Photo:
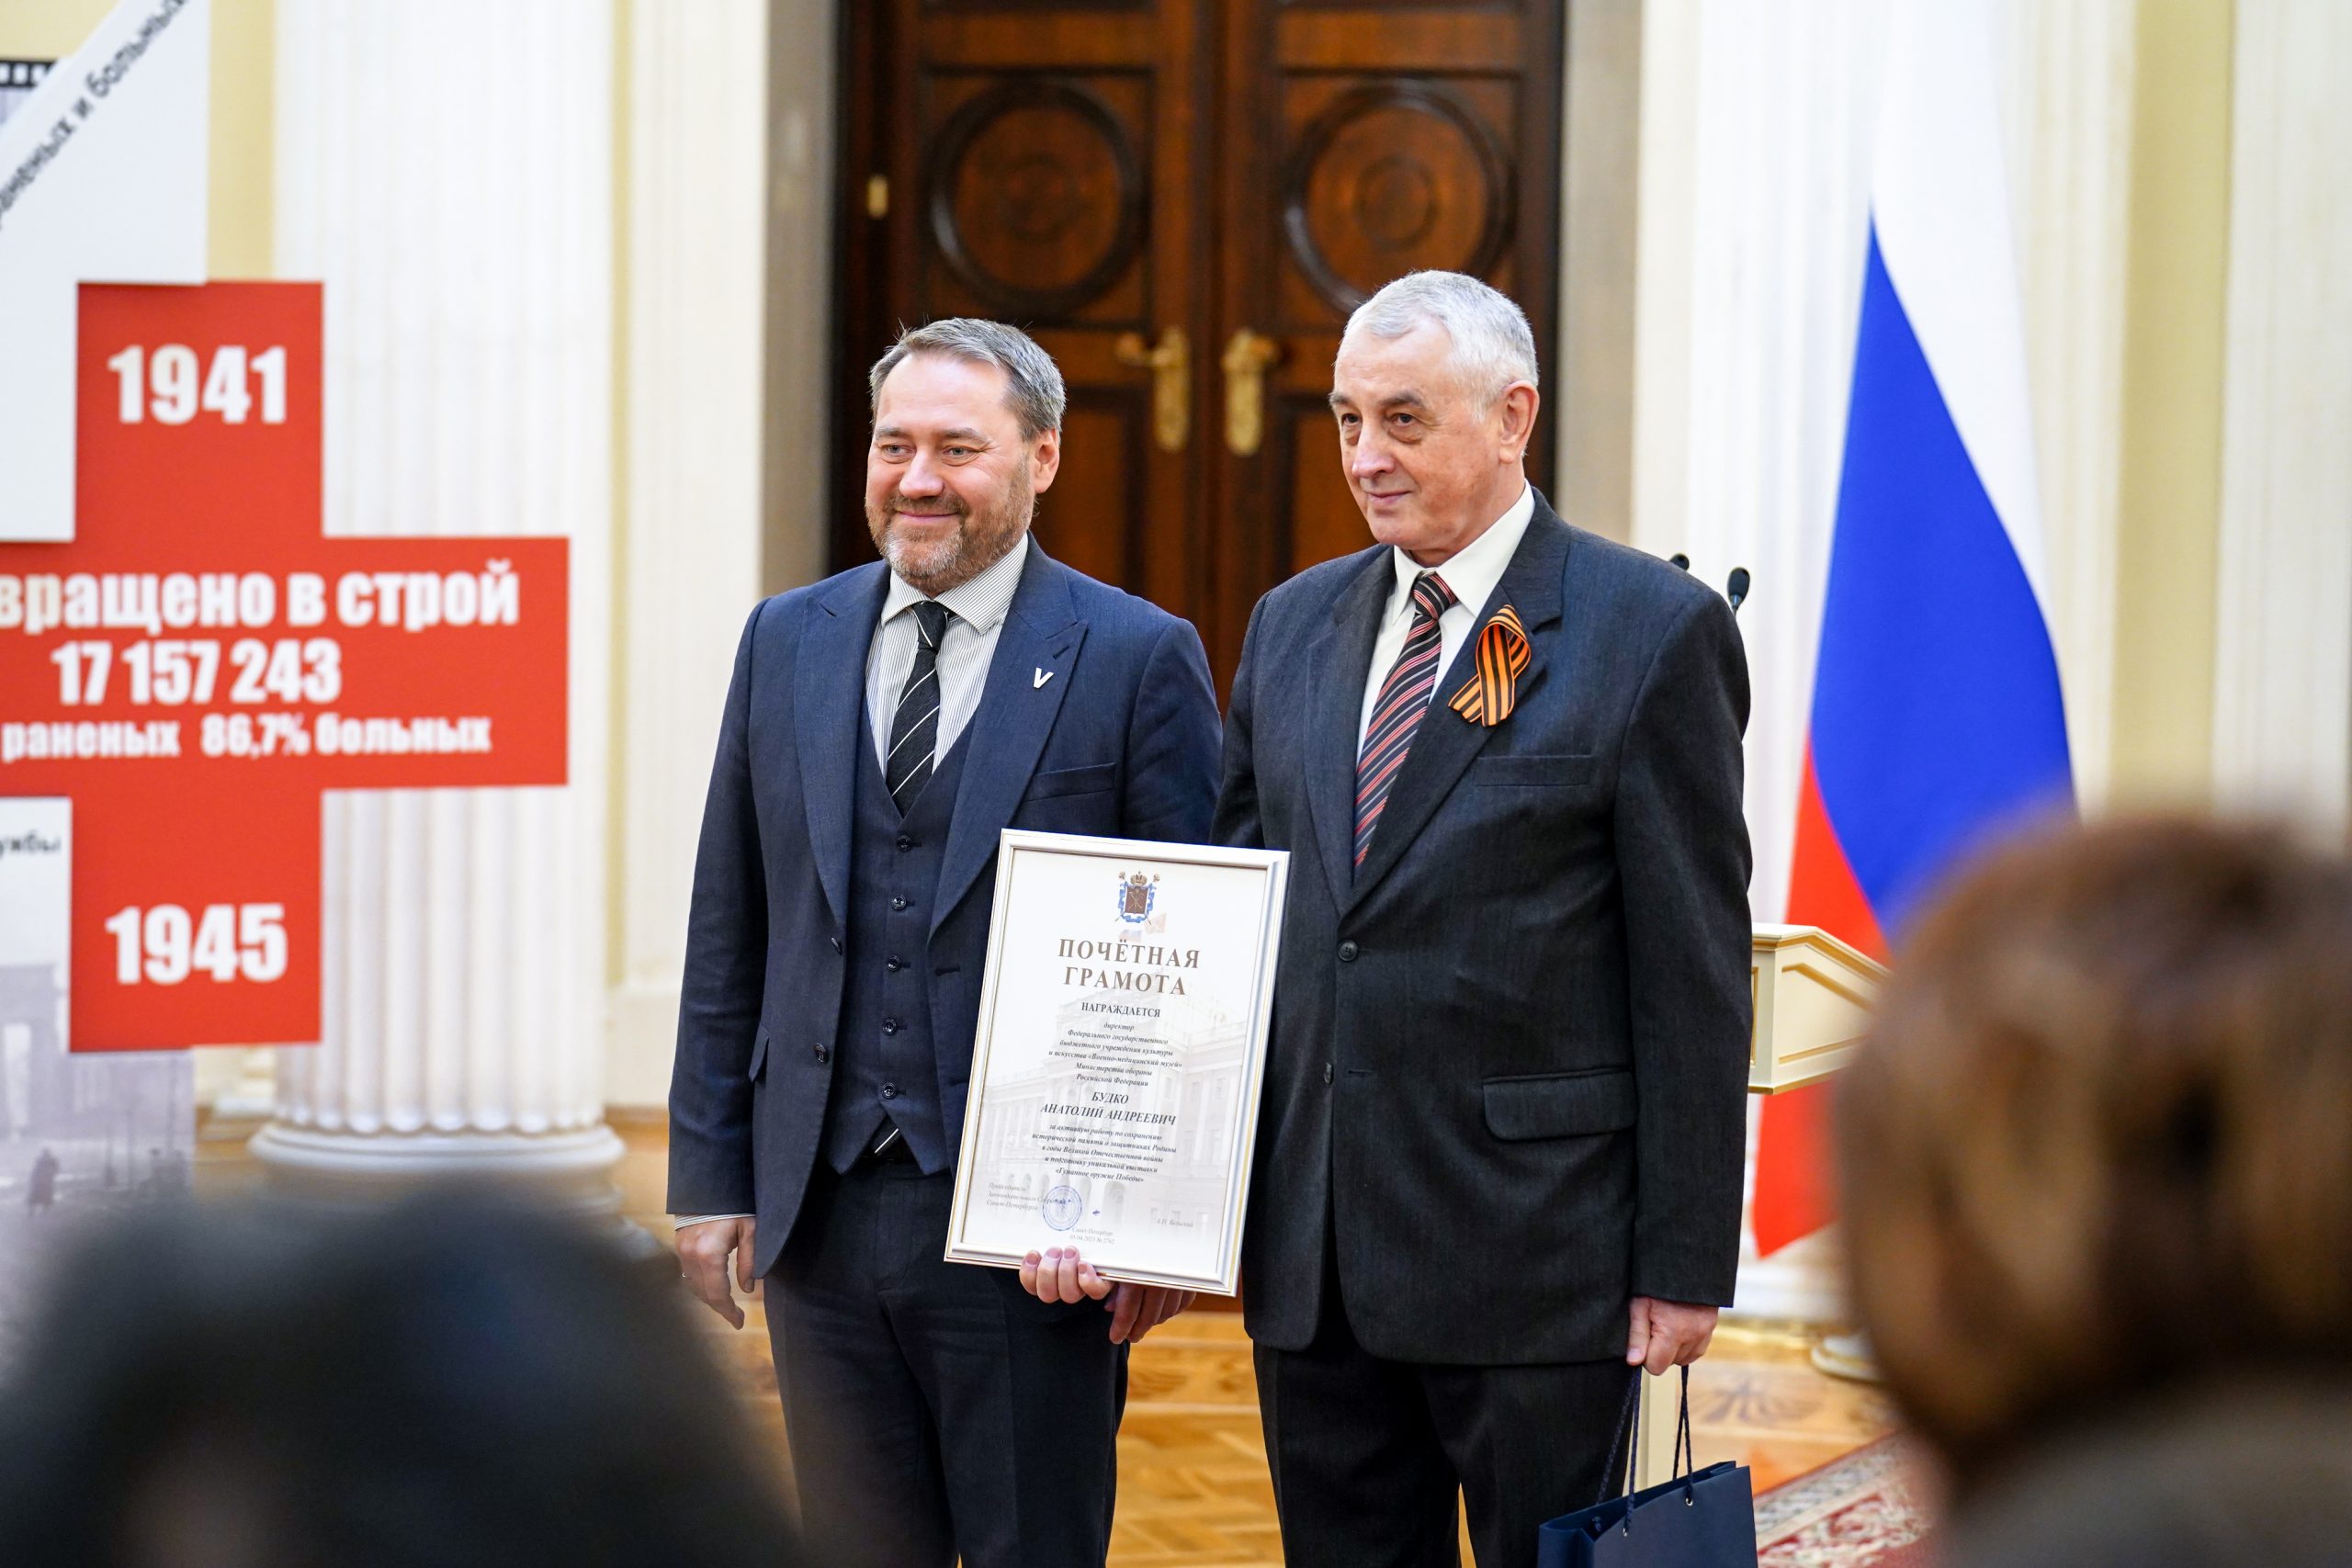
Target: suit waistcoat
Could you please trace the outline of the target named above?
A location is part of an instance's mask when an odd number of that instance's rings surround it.
[[[876,760],[871,722],[860,723],[851,842],[845,995],[836,1044],[838,1055],[826,1116],[825,1156],[835,1170],[846,1170],[880,1130],[886,1117],[899,1127],[923,1171],[945,1170],[954,1158],[944,1134],[931,1010],[928,947],[935,897],[969,729],[948,750],[902,816]]]

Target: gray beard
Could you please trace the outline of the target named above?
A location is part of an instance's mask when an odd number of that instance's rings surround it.
[[[967,513],[955,536],[934,546],[919,546],[885,526],[882,553],[890,569],[906,581],[934,596],[967,582],[1010,553],[1027,531],[1026,525],[985,538],[975,536],[974,514]],[[1032,520],[1035,510],[1034,493],[1028,502]]]
[[[886,529],[885,557],[893,571],[908,582],[933,592],[929,585],[937,581],[949,588],[969,580],[989,563],[972,564],[970,558],[977,553],[967,525],[950,538],[924,547]]]

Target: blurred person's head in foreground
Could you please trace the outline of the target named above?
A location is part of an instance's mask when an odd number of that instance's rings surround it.
[[[157,1209],[91,1235],[58,1273],[0,1391],[0,1562],[160,1568],[581,1565],[789,1562],[777,1490],[751,1449],[733,1399],[681,1316],[680,1302],[605,1240],[502,1201],[439,1195],[367,1213]]]
[[[2168,818],[2071,830],[2013,845],[1968,872],[1906,937],[1870,1035],[1840,1088],[1839,1116],[1847,1242],[1857,1304],[1891,1390],[1912,1424],[1946,1459],[1963,1497],[2030,1450],[2074,1433],[2124,1427],[2211,1394],[2352,1387],[2352,864],[2301,848],[2285,833]]]
[[[2346,1402],[2341,1384],[2300,1391],[2275,1386],[2203,1388],[2134,1404],[2129,1420],[2090,1436],[2076,1428],[2065,1439],[2043,1444],[1970,1496],[1967,1506],[1941,1533],[1934,1558],[1939,1568],[2338,1568],[2352,1558],[2352,1442],[2347,1442]]]

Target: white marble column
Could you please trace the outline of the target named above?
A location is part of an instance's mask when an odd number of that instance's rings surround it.
[[[2235,19],[2235,75],[2213,735],[2216,796],[2230,809],[2288,815],[2327,837],[2342,836],[2352,818],[2352,107],[2340,79],[2352,52],[2352,12],[2335,0],[2240,0]]]
[[[278,276],[325,281],[325,530],[334,536],[567,535],[571,550],[570,784],[565,788],[353,792],[328,795],[324,811],[323,1041],[279,1052],[277,1112],[252,1146],[277,1176],[371,1185],[416,1177],[503,1173],[609,1198],[619,1141],[602,1122],[612,491],[613,17],[609,0],[412,0],[396,7],[281,0],[277,4],[276,225]]]
[[[610,1100],[656,1106],[667,1100],[695,850],[721,709],[741,623],[761,592],[763,239],[767,218],[767,6],[764,0],[636,0],[628,25],[627,486],[624,516],[618,782],[621,972],[611,1002]],[[822,209],[824,193],[805,167],[775,193]],[[820,457],[822,421],[807,457]]]

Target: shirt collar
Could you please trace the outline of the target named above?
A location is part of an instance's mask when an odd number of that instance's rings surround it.
[[[1465,612],[1474,616],[1480,613],[1508,567],[1532,519],[1534,499],[1532,486],[1524,486],[1517,501],[1478,537],[1436,569],[1424,568],[1401,548],[1392,549],[1397,589],[1392,603],[1392,615],[1410,608],[1412,584],[1424,570],[1436,570]]]
[[[1010,610],[1030,547],[1030,538],[1026,531],[1007,554],[968,581],[935,596],[959,620],[984,635],[994,630]],[[903,580],[893,570],[881,619],[886,624],[907,609],[931,597]]]

